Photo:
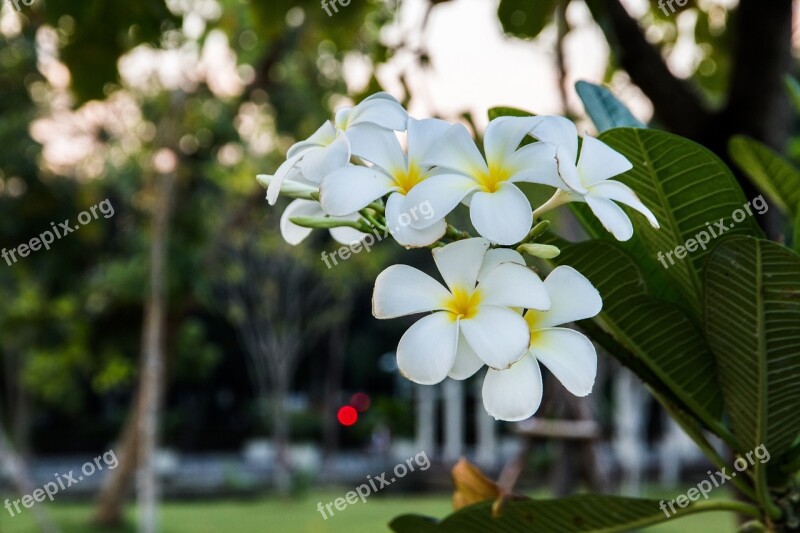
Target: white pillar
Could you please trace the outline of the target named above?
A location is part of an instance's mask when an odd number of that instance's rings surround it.
[[[484,407],[482,397],[482,380],[475,380],[475,422],[477,430],[477,436],[475,462],[484,469],[493,469],[498,461],[497,453],[496,420],[488,414]]]
[[[445,409],[444,416],[444,437],[443,460],[449,463],[457,461],[463,454],[464,436],[464,389],[462,381],[447,379],[443,383],[444,405]]]
[[[613,447],[623,473],[623,480],[622,493],[628,495],[640,495],[642,480],[646,457],[646,440],[645,429],[647,406],[647,397],[643,387],[632,373],[626,369],[622,368],[618,371],[614,384],[615,393],[614,406],[614,432]]]
[[[417,400],[416,405],[416,444],[417,450],[425,452],[427,456],[432,458],[436,456],[436,417],[437,412],[436,405],[436,390],[434,386],[420,385],[415,385],[416,395]]]

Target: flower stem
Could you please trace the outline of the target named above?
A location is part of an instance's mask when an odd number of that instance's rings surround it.
[[[458,229],[452,225],[448,224],[444,237],[455,241],[467,239],[473,237],[468,233],[470,232],[462,231]]]
[[[535,220],[539,219],[541,215],[564,204],[568,203],[572,200],[572,196],[569,192],[559,189],[550,199],[533,212],[533,219]]]

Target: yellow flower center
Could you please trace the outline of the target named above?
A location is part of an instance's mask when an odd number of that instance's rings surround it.
[[[541,327],[541,321],[544,316],[543,312],[531,309],[527,311],[524,317],[528,325],[531,335],[531,340],[530,345],[533,346],[540,333]]]
[[[422,181],[427,178],[427,173],[422,171],[418,164],[411,162],[409,162],[407,169],[398,169],[391,173],[393,177],[396,185],[399,187],[402,194],[406,195],[418,184]]]
[[[451,296],[445,301],[443,307],[451,313],[451,319],[455,321],[457,318],[467,319],[472,318],[477,314],[478,308],[483,298],[479,288],[472,291],[460,288],[455,288],[452,292]]]
[[[504,167],[499,167],[495,165],[490,165],[488,172],[481,171],[476,173],[475,177],[479,183],[482,190],[486,192],[492,193],[497,191],[500,184],[506,181],[511,176],[512,172]]]

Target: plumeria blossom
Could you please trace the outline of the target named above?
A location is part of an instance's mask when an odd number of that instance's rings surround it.
[[[527,419],[537,411],[541,402],[543,390],[540,363],[546,366],[551,373],[573,394],[580,397],[588,395],[592,391],[597,369],[597,355],[592,342],[582,334],[574,330],[557,326],[598,315],[602,308],[602,299],[589,280],[569,266],[559,266],[552,271],[544,281],[551,303],[549,310],[530,309],[523,315],[530,331],[530,346],[525,356],[506,370],[489,369],[484,380],[482,395],[485,408],[489,414],[500,420],[515,421]]]
[[[280,230],[283,238],[289,245],[298,245],[311,234],[312,229],[294,224],[290,219],[296,217],[335,218],[346,221],[355,221],[360,218],[357,214],[344,217],[329,217],[323,210],[318,202],[310,198],[310,194],[319,191],[313,184],[303,179],[301,175],[295,175],[295,179],[285,179],[282,184],[280,190],[282,194],[296,198],[285,209],[280,220]],[[351,245],[362,240],[367,235],[351,227],[343,226],[329,229],[333,239],[342,244]],[[259,175],[256,179],[267,189],[274,180],[274,176],[266,175]]]
[[[371,163],[372,167],[348,166],[332,172],[323,180],[320,190],[321,207],[328,213],[335,216],[347,216],[356,213],[376,200],[389,194],[385,208],[386,226],[398,243],[408,247],[418,247],[430,245],[442,238],[446,230],[446,222],[442,217],[426,228],[416,229],[403,221],[403,216],[410,220],[418,218],[419,205],[410,205],[405,201],[409,192],[431,176],[431,168],[420,164],[428,149],[451,127],[448,123],[437,119],[418,120],[408,119],[408,153],[404,154],[399,139],[393,131],[375,131],[365,143],[365,159]]]
[[[267,200],[271,206],[276,203],[283,181],[287,179],[295,179],[298,173],[306,180],[318,186],[327,174],[348,164],[352,156],[361,157],[368,149],[368,141],[375,132],[383,130],[394,131],[405,131],[408,118],[407,112],[397,100],[388,94],[381,92],[370,96],[354,107],[345,107],[337,111],[333,122],[327,121],[309,138],[294,145],[287,151],[287,159],[278,169],[268,191]]]
[[[527,352],[531,336],[527,323],[514,308],[549,310],[551,302],[543,283],[535,272],[519,264],[501,263],[478,281],[490,243],[484,238],[472,238],[453,243],[433,251],[434,261],[445,282],[446,287],[425,273],[406,265],[393,265],[382,272],[376,280],[373,296],[373,316],[383,319],[431,312],[411,326],[402,337],[397,348],[397,361],[402,374],[415,383],[431,385],[443,381],[455,367],[474,365],[476,359],[495,369],[506,369],[518,361]]]
[[[413,221],[410,226],[421,229],[445,217],[462,201],[469,205],[472,224],[480,235],[494,243],[508,245],[520,242],[532,227],[532,210],[529,200],[516,184],[523,182],[546,184],[559,188],[567,188],[557,173],[554,144],[539,142],[518,148],[530,129],[530,118],[500,117],[490,122],[485,132],[484,141],[485,158],[481,154],[468,132],[462,125],[454,125],[428,153],[422,162],[422,166],[439,167],[437,174],[414,188],[407,197],[407,203],[416,204],[426,200],[431,202],[435,216],[431,221]]]
[[[535,211],[535,217],[558,206],[572,201],[585,202],[607,230],[618,240],[625,241],[633,236],[633,226],[628,216],[614,201],[627,205],[644,215],[654,228],[659,228],[659,224],[652,212],[642,203],[632,189],[620,182],[609,179],[631,169],[632,165],[626,158],[601,141],[588,135],[584,135],[579,156],[577,127],[571,121],[563,117],[555,116],[542,116],[531,119],[530,135],[544,142],[555,144],[557,148],[556,156],[559,175],[568,187],[561,187],[550,200]]]

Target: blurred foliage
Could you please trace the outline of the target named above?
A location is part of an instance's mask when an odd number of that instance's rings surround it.
[[[342,72],[345,55],[356,52],[376,66],[393,53],[378,41],[380,30],[393,16],[395,3],[375,1],[353,3],[330,19],[317,1],[269,2],[148,0],[127,5],[90,1],[47,0],[22,11],[18,18],[20,31],[0,33],[0,197],[0,246],[10,249],[107,198],[116,209],[113,218],[99,220],[12,265],[0,264],[0,361],[18,362],[0,366],[0,406],[13,421],[18,406],[7,384],[22,384],[34,401],[34,445],[41,450],[97,449],[115,437],[127,411],[138,377],[143,297],[146,287],[152,192],[149,186],[155,160],[166,147],[178,157],[178,190],[169,245],[169,399],[164,423],[166,442],[202,449],[238,445],[260,425],[256,416],[240,416],[254,400],[242,351],[227,321],[210,304],[207,295],[216,275],[211,261],[243,215],[262,218],[246,230],[261,233],[269,246],[290,252],[277,233],[277,216],[261,217],[268,209],[254,175],[275,170],[290,143],[313,132],[348,95]],[[203,48],[212,32],[224,32],[245,84],[240,94],[217,95],[205,81],[170,88],[161,84],[131,87],[116,72],[121,58],[133,50],[170,51],[185,46]],[[316,272],[344,296],[360,298],[369,293],[373,276],[399,249],[392,241],[327,271],[316,255],[339,247],[324,234],[316,235],[306,251]],[[63,131],[87,134],[94,146],[90,154],[103,165],[89,180],[83,175],[84,161],[56,168],[46,164],[46,150],[30,136],[35,120],[68,116],[80,129]],[[120,95],[133,101],[141,115],[132,131],[123,131],[114,124],[88,122],[89,106],[107,105]],[[55,57],[67,67],[70,83],[67,91],[51,85],[42,70],[42,57]],[[303,369],[327,367],[327,351],[308,346]],[[318,374],[312,371],[295,384],[315,397]],[[44,33],[54,32],[56,49],[36,48]],[[268,150],[256,146],[256,133],[270,137]],[[362,347],[368,352],[381,353],[375,336]],[[197,12],[204,22],[199,33],[185,29],[197,24]],[[302,422],[300,434],[309,436],[311,422]],[[241,127],[246,120],[256,124],[254,133]],[[55,430],[64,436],[57,443],[48,437]],[[370,384],[369,372],[354,385]],[[374,77],[367,90],[377,88]],[[176,97],[183,103],[176,113]]]
[[[636,12],[640,25],[647,30],[647,39],[661,48],[664,55],[668,56],[678,44],[682,32],[689,28],[692,33],[682,36],[692,39],[698,46],[698,56],[692,67],[691,78],[710,102],[721,105],[727,92],[732,62],[732,33],[724,30],[734,23],[736,10],[729,10],[720,3],[689,1],[680,6],[674,2],[665,2],[663,10],[658,2],[637,5],[637,9],[645,9],[643,13]],[[522,0],[501,0],[498,10],[498,17],[505,33],[512,37],[524,39],[536,39],[555,20],[558,9],[566,10],[571,0],[543,0],[534,2]],[[607,4],[600,0],[587,0],[595,21],[603,28],[610,26]],[[604,82],[609,82],[618,68],[612,55]],[[572,30],[567,17],[566,33]],[[680,27],[681,20],[689,23]]]

